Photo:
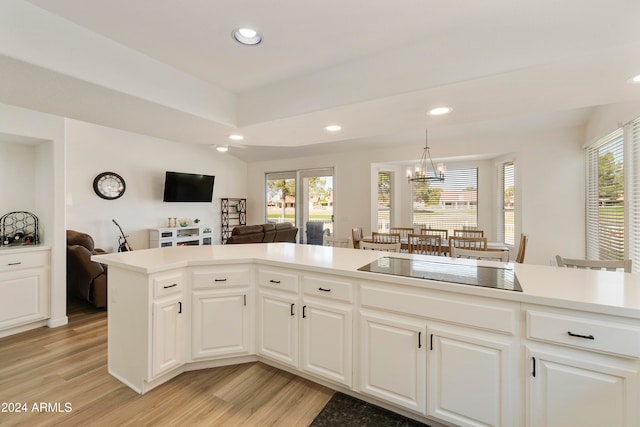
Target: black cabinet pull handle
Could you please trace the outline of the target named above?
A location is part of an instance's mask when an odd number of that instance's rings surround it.
[[[421,348],[421,331],[419,331],[418,334],[418,348]]]
[[[536,377],[536,361],[535,357],[532,357],[532,362],[533,366],[532,371],[532,376],[535,377]]]
[[[574,337],[582,338],[587,339],[593,340],[596,338],[592,335],[582,335],[573,333],[570,331],[568,331],[568,335]]]
[[[243,303],[245,307],[247,304],[247,299],[246,295],[247,294],[243,295]]]
[[[215,282],[225,282],[228,280],[225,278],[221,279],[214,279]]]
[[[433,349],[433,334],[430,334],[430,351],[434,350]]]
[[[15,262],[13,263],[9,263],[6,265],[10,266],[19,265],[22,263],[20,262]]]
[[[179,308],[178,314],[179,313],[180,315],[182,312],[182,302],[178,302]]]
[[[303,311],[302,309],[303,316],[301,317],[306,318],[306,306],[307,305],[303,306]]]
[[[278,280],[271,280],[268,282],[276,284],[280,284],[280,281]]]
[[[166,286],[163,286],[164,289],[167,289],[172,288],[177,286],[177,283],[174,283],[174,284]]]
[[[294,305],[296,305],[292,303],[290,306],[290,312],[291,316],[294,316]]]
[[[320,291],[327,292],[331,292],[331,289],[327,289],[320,287],[317,289]]]

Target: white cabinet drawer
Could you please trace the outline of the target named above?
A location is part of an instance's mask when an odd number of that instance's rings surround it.
[[[519,304],[507,301],[502,301],[479,297],[431,290],[423,290],[415,288],[371,282],[361,285],[361,306],[394,311],[400,313],[435,319],[513,335],[517,334],[519,322],[518,323]]]
[[[293,292],[298,292],[298,275],[289,271],[286,271],[274,269],[268,269],[260,268],[258,271],[258,285]]]
[[[633,357],[640,357],[640,327],[624,323],[623,319],[605,316],[567,311],[563,312],[557,312],[528,309],[526,312],[527,338],[536,340],[540,340],[568,346]]]
[[[315,276],[305,275],[303,278],[303,289],[305,295],[310,295],[350,302],[352,301],[353,287],[353,282],[342,280],[329,276]]]
[[[250,267],[244,266],[239,266],[236,268],[230,266],[225,267],[196,269],[192,270],[192,285],[194,289],[208,289],[229,286],[249,285],[251,282],[251,271]]]
[[[29,252],[7,253],[7,252],[0,254],[0,271],[10,271],[38,267],[49,266],[49,251],[38,251],[36,252]]]
[[[154,277],[153,281],[153,285],[154,293],[153,295],[155,299],[163,297],[170,295],[177,294],[182,292],[184,288],[184,282],[182,274],[173,274],[171,275]]]

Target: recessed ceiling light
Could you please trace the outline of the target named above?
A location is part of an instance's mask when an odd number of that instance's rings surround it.
[[[232,134],[228,136],[229,139],[239,141],[244,139],[243,135],[237,134]]]
[[[340,131],[343,128],[339,125],[329,125],[324,127],[325,130],[332,132]]]
[[[441,115],[450,113],[452,110],[452,108],[448,107],[437,107],[430,110],[429,110],[428,114],[431,115]]]
[[[262,36],[257,31],[250,28],[237,28],[232,33],[233,38],[240,43],[246,45],[255,45],[259,44],[262,40]]]
[[[228,145],[218,145],[217,147],[216,145],[216,150],[220,152],[227,152],[228,150]]]

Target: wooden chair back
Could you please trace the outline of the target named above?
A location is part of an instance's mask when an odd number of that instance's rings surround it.
[[[353,247],[357,249],[358,247],[359,249],[359,244],[363,237],[363,232],[361,227],[356,227],[352,229],[352,237]]]
[[[526,251],[526,247],[528,242],[528,235],[523,233],[521,233],[519,246],[515,261],[518,263],[523,263],[524,261]]]
[[[323,246],[339,247],[343,247],[346,248],[350,247],[350,242],[348,238],[342,238],[333,236],[325,235],[323,237]]]
[[[456,237],[484,237],[484,231],[482,230],[454,230],[454,232],[453,236]]]
[[[449,239],[449,248],[461,248],[466,249],[487,250],[487,237],[470,237],[454,236],[450,236]]]
[[[632,259],[616,260],[594,260],[574,259],[564,258],[556,254],[556,260],[559,267],[577,268],[584,269],[601,270],[614,271],[621,269],[625,272],[631,273],[632,268]]]
[[[365,250],[370,250],[392,252],[400,252],[401,248],[401,242],[390,243],[390,242],[385,243],[381,243],[361,241],[360,244],[360,249]]]
[[[451,258],[462,258],[484,260],[489,260],[505,262],[509,261],[509,250],[501,250],[491,251],[483,250],[467,249],[452,247],[450,250],[450,254]]]
[[[400,234],[401,238],[408,238],[408,235],[414,233],[414,228],[404,227],[390,227],[389,233],[392,234]]]
[[[372,241],[375,243],[401,243],[401,237],[399,233],[390,233],[372,232]]]
[[[448,242],[449,234],[449,233],[447,229],[436,229],[430,228],[428,229],[424,228],[419,230],[421,234],[436,235],[440,235],[443,242]]]
[[[409,234],[407,238],[408,240],[408,253],[431,255],[442,255],[442,240],[440,235],[414,234]]]

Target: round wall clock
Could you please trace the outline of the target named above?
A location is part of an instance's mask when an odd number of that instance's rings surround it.
[[[100,197],[107,200],[113,200],[119,198],[124,194],[126,187],[124,179],[116,173],[112,172],[103,172],[96,176],[93,182],[93,187],[96,194]]]

